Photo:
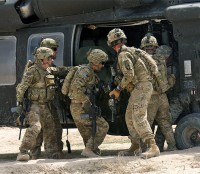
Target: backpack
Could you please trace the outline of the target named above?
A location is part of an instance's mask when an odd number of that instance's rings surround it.
[[[74,76],[78,69],[80,69],[80,66],[74,66],[76,67],[72,67],[69,71],[64,80],[63,85],[61,91],[63,95],[68,95],[71,83]]]
[[[134,59],[130,61],[134,62],[133,63],[133,67],[139,58],[142,60],[146,67],[148,71],[150,76],[151,76],[153,81],[152,82],[153,86],[155,91],[160,92],[166,92],[167,88],[168,88],[164,82],[163,83],[162,77],[159,71],[155,60],[144,51],[139,49],[137,49],[133,47],[126,48],[122,50],[129,52],[132,55]]]
[[[24,73],[33,65],[35,65],[33,64],[35,63],[30,60],[29,59],[25,66]]]
[[[153,78],[154,75],[158,73],[158,69],[157,65],[155,61],[151,56],[147,55],[147,53],[139,49],[137,49],[133,47],[128,47],[124,49],[123,50],[123,51],[127,51],[128,52],[133,56],[133,60],[131,60],[133,64],[133,67],[139,58],[142,60],[146,67],[148,71],[150,76]]]

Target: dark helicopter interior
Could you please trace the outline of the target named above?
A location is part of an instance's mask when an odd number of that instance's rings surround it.
[[[117,104],[117,113],[115,116],[115,121],[116,122],[112,123],[111,112],[108,106],[109,94],[108,96],[109,91],[107,89],[107,84],[111,81],[112,77],[111,71],[110,67],[114,65],[114,61],[116,60],[116,54],[112,48],[107,45],[107,35],[110,30],[117,27],[123,29],[127,37],[127,46],[133,46],[140,49],[140,43],[143,37],[148,33],[153,34],[157,39],[159,45],[167,45],[173,48],[173,57],[174,61],[178,62],[178,52],[177,43],[173,37],[173,30],[172,26],[170,22],[165,20],[152,20],[150,21],[146,21],[134,24],[126,25],[122,25],[108,26],[104,25],[94,26],[83,26],[80,36],[79,48],[75,55],[75,60],[74,64],[77,65],[87,63],[86,55],[87,51],[91,48],[98,48],[104,50],[108,54],[109,58],[109,62],[105,67],[99,74],[101,81],[100,86],[104,90],[100,90],[99,95],[97,95],[97,103],[102,109],[102,114],[106,119],[106,120],[110,122],[109,125],[110,125],[109,134],[126,135],[128,134],[127,128],[123,118],[125,114],[127,103],[127,99],[130,95],[125,92],[121,93],[121,97],[119,102]],[[121,127],[118,126],[120,123]]]
[[[172,25],[169,21],[165,20],[150,20],[152,21],[148,21],[132,24],[119,26],[117,24],[112,27],[108,25],[97,25],[95,29],[91,29],[91,28],[92,27],[88,26],[83,27],[80,38],[79,50],[75,53],[75,60],[74,64],[76,65],[81,63],[85,63],[82,61],[87,59],[84,59],[81,61],[78,55],[80,50],[86,47],[90,47],[93,48],[98,47],[102,47],[103,50],[106,51],[110,58],[111,59],[113,59],[109,56],[114,56],[114,52],[107,44],[107,35],[110,30],[117,27],[122,29],[125,33],[127,37],[127,46],[133,46],[137,48],[140,48],[140,44],[142,39],[147,33],[151,33],[152,35],[156,37],[159,45],[166,45],[170,46],[173,50],[173,59],[178,62],[178,46],[173,36],[173,30]]]

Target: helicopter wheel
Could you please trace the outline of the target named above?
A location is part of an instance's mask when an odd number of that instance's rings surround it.
[[[182,118],[178,123],[176,127],[175,133],[175,137],[177,148],[181,150],[197,146],[200,146],[200,114],[198,113],[192,113],[194,114],[190,114]]]

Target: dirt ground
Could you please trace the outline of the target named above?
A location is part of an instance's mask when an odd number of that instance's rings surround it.
[[[77,129],[69,129],[69,138],[71,145],[72,153],[68,155],[66,145],[66,143],[64,147],[65,159],[57,160],[45,159],[43,153],[40,159],[36,160],[31,160],[27,162],[20,162],[16,161],[16,158],[20,144],[20,141],[18,140],[19,130],[18,128],[4,127],[0,127],[0,174],[60,174],[65,174],[72,173],[76,174],[83,173],[93,173],[97,174],[106,173],[104,174],[111,173],[122,174],[137,173],[160,174],[200,174],[200,147],[197,147],[185,150],[179,150],[171,152],[164,152],[159,156],[154,158],[148,159],[142,159],[139,157],[118,157],[117,154],[118,151],[128,148],[130,146],[129,141],[127,137],[115,136],[107,135],[105,140],[100,147],[102,151],[102,156],[99,158],[85,158],[80,155],[81,151],[84,148],[81,137]],[[66,130],[63,130],[63,142],[67,141],[66,140]],[[25,131],[24,128],[22,132],[22,138]]]

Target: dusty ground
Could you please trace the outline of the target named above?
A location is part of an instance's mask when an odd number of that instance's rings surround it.
[[[66,146],[65,145],[64,152],[67,159],[57,160],[44,159],[44,156],[37,160],[32,160],[28,162],[19,162],[15,161],[18,152],[18,148],[20,144],[18,138],[19,128],[1,127],[0,128],[0,174],[31,174],[35,173],[40,174],[60,174],[73,173],[77,174],[82,173],[93,173],[97,174],[104,173],[111,173],[122,174],[137,173],[160,174],[166,173],[169,174],[200,174],[200,147],[180,151],[168,152],[164,152],[158,157],[153,158],[144,160],[139,157],[118,157],[117,154],[118,151],[129,147],[129,141],[127,137],[115,136],[107,135],[105,141],[100,147],[102,150],[102,157],[90,159],[81,157],[80,153],[83,148],[83,144],[80,135],[76,129],[70,129],[69,134],[69,138],[71,145],[72,150],[72,154],[68,154]],[[67,140],[66,139],[66,130],[63,130],[63,141]],[[22,130],[22,137],[25,131],[26,130]]]

